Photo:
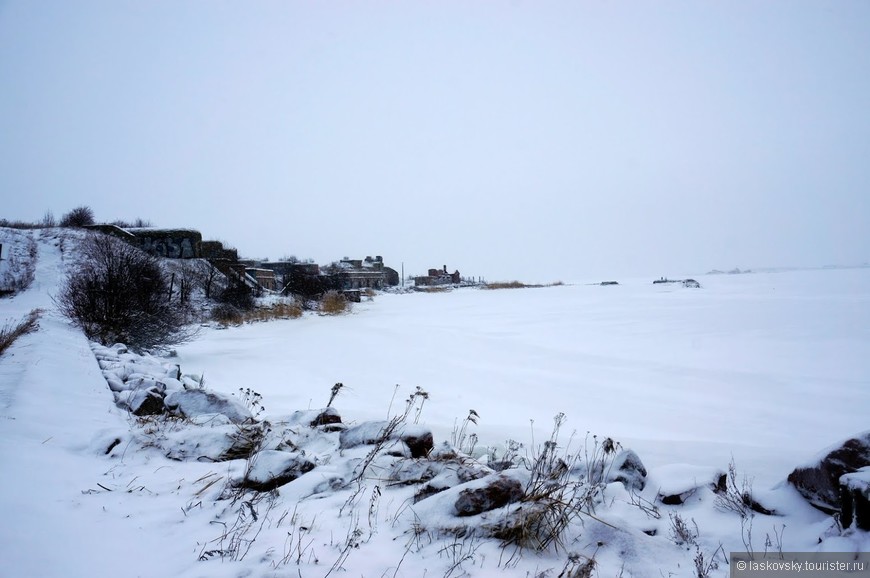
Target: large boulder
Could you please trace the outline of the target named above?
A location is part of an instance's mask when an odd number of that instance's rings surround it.
[[[243,487],[263,492],[272,490],[294,480],[315,468],[315,463],[299,453],[270,450],[264,450],[254,455],[251,459],[252,464],[242,483]]]
[[[486,484],[478,488],[461,490],[454,505],[457,516],[472,516],[504,506],[522,499],[524,495],[523,486],[518,480],[500,475],[495,477]]]
[[[842,442],[823,452],[807,465],[797,468],[789,474],[787,479],[811,505],[829,514],[840,512],[841,508],[840,497],[840,480],[843,475],[855,472],[862,468],[870,465],[870,430]]]
[[[253,420],[251,412],[243,405],[234,399],[209,391],[196,389],[194,390],[183,390],[173,392],[166,396],[164,403],[167,409],[183,417],[191,417],[212,414],[221,414],[229,418],[231,422],[238,424],[249,422]]]

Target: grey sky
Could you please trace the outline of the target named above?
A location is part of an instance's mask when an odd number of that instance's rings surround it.
[[[383,255],[388,264],[412,274],[440,265],[490,279],[548,280],[703,272],[713,267],[854,264],[870,261],[870,1],[549,2],[394,2],[54,1],[0,0],[0,216],[37,221],[48,208],[57,216],[79,204],[90,204],[99,220],[146,218],[161,226],[187,226],[236,246],[245,256],[278,258],[290,254],[326,262],[347,256]]]

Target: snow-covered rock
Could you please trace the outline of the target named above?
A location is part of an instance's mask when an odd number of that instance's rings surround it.
[[[206,414],[222,414],[226,416],[234,423],[239,424],[252,421],[253,417],[250,411],[243,405],[231,397],[208,391],[207,390],[188,390],[176,391],[166,396],[164,402],[167,409],[184,417],[189,417]]]
[[[340,436],[340,449],[348,449],[364,445],[371,445],[390,440],[401,440],[407,447],[413,457],[423,457],[429,454],[434,446],[434,440],[431,430],[422,426],[414,424],[399,426],[390,431],[390,423],[386,421],[370,421],[342,430]]]
[[[608,472],[606,480],[608,483],[616,481],[622,483],[627,490],[640,491],[644,489],[646,482],[647,471],[638,455],[632,450],[624,450],[615,457]]]
[[[479,487],[462,490],[454,504],[454,508],[458,516],[472,516],[498,508],[517,501],[523,498],[524,492],[522,484],[516,479],[500,475],[494,475],[491,479],[487,479],[487,482]]]
[[[358,446],[376,444],[384,441],[388,425],[388,421],[369,421],[348,428],[340,433],[340,445],[341,449],[349,449]]]
[[[827,513],[840,512],[840,502],[839,483],[842,476],[856,471],[866,466],[870,466],[870,431],[866,431],[829,448],[822,452],[811,462],[792,471],[787,479],[810,504]]]
[[[162,393],[158,387],[150,387],[148,388],[139,388],[131,392],[125,402],[130,412],[136,416],[157,415],[162,414],[165,408]]]
[[[408,425],[403,428],[399,436],[402,441],[408,446],[412,457],[419,458],[427,456],[432,450],[434,446],[434,439],[431,430],[422,426],[416,425]]]
[[[686,464],[670,464],[656,469],[651,481],[657,485],[657,499],[664,505],[679,505],[684,503],[701,489],[711,491],[719,488],[723,482],[723,477],[727,474],[720,469],[712,467],[697,466]]]
[[[218,414],[196,416],[195,421],[164,425],[159,431],[144,439],[143,445],[158,446],[168,458],[175,460],[217,462],[248,458],[256,449],[262,436],[261,428],[256,425],[241,426],[227,422],[226,416]]]
[[[264,450],[254,455],[251,460],[252,464],[243,481],[243,487],[259,491],[269,491],[294,480],[315,468],[315,463],[300,453],[294,452],[286,452],[271,450]]]

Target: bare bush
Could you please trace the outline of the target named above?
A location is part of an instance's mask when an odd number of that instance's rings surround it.
[[[744,475],[739,481],[735,463],[733,457],[729,465],[724,487],[717,492],[715,503],[717,508],[721,510],[734,512],[744,519],[758,513],[765,515],[772,515],[776,512],[768,509],[753,498],[752,481]]]
[[[673,541],[675,545],[689,547],[698,545],[699,531],[694,519],[691,520],[691,524],[685,521],[679,513],[671,512],[669,515],[670,521],[669,538]]]
[[[222,304],[230,305],[243,312],[252,310],[255,305],[255,298],[254,291],[240,279],[234,278],[228,278],[228,284],[220,293],[217,298],[217,301]]]
[[[96,234],[85,239],[81,245],[81,257],[78,268],[70,274],[62,286],[56,303],[60,311],[85,333],[87,337],[107,345],[122,342],[134,349],[157,349],[181,343],[190,339],[194,333],[185,323],[184,311],[170,302],[167,279],[159,261],[154,257],[122,241],[106,235]]]
[[[83,227],[93,225],[95,221],[92,209],[88,206],[80,206],[73,209],[62,217],[59,223],[61,227]]]

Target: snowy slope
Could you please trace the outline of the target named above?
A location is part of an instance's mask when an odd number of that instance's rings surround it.
[[[480,436],[478,449],[516,439],[530,452],[547,438],[556,412],[567,414],[558,448],[582,449],[587,432],[611,437],[637,452],[650,472],[645,490],[633,497],[618,482],[608,485],[592,516],[573,526],[564,549],[518,555],[494,541],[459,538],[436,531],[456,523],[449,491],[413,504],[414,488],[383,481],[396,458],[378,457],[378,469],[349,509],[350,490],[324,490],[367,454],[363,448],[336,452],[331,438],[297,431],[308,455],[317,459],[319,466],[258,505],[262,523],[243,561],[203,554],[218,548],[217,538],[245,511],[242,503],[219,499],[230,481],[245,473],[244,460],[217,463],[167,460],[163,448],[141,440],[183,440],[192,433],[176,423],[142,422],[117,408],[88,341],[54,313],[51,299],[75,245],[47,235],[40,235],[36,281],[28,291],[0,302],[0,318],[19,318],[34,307],[46,309],[38,332],[24,337],[0,359],[0,517],[0,576],[495,576],[557,575],[575,560],[596,559],[598,576],[694,576],[693,556],[743,549],[747,534],[739,516],[718,507],[705,479],[727,468],[732,456],[740,474],[753,479],[754,496],[780,515],[752,517],[751,542],[761,550],[767,537],[787,550],[868,550],[863,533],[841,536],[831,518],[807,506],[790,487],[778,485],[790,469],[837,440],[867,429],[870,389],[870,269],[701,278],[703,290],[653,286],[643,279],[612,287],[578,285],[532,290],[492,291],[463,290],[445,294],[380,295],[343,317],[315,316],[222,330],[208,329],[171,359],[147,361],[204,376],[206,387],[229,394],[248,387],[263,395],[263,417],[277,424],[298,410],[323,408],[335,381],[347,385],[333,404],[347,423],[387,419],[419,385],[430,394],[419,414],[420,425],[433,431],[437,443],[450,441],[452,431],[473,407],[482,418],[469,429]],[[697,526],[699,550],[672,540],[674,514]],[[656,503],[657,494],[697,488],[682,507]],[[720,554],[713,576],[726,576],[728,570]]]

